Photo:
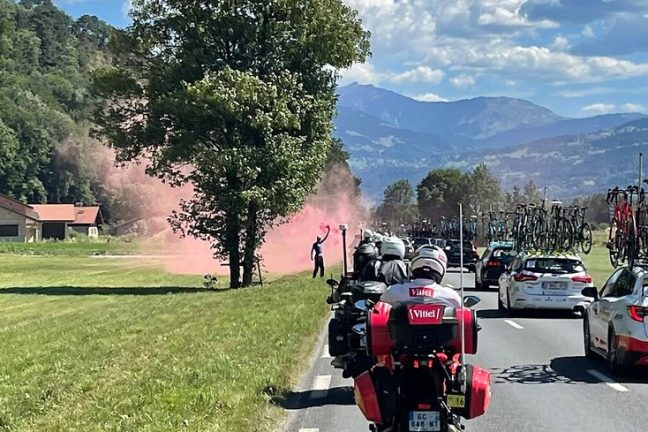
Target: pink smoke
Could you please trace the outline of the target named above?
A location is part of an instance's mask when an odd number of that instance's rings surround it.
[[[324,237],[328,225],[332,231],[324,245],[325,264],[327,268],[342,262],[342,238],[339,224],[347,224],[349,228],[347,235],[348,245],[352,244],[364,219],[364,210],[354,192],[355,185],[354,180],[348,169],[338,166],[327,171],[318,188],[318,192],[309,198],[304,209],[285,223],[277,226],[268,233],[260,252],[264,273],[283,274],[299,272],[312,268],[310,252],[313,243],[318,235]],[[110,194],[121,197],[127,214],[121,217],[126,220],[130,216],[143,219],[149,226],[165,226],[162,230],[141,242],[142,254],[157,254],[162,256],[161,261],[169,272],[187,274],[227,274],[229,270],[223,263],[215,260],[209,243],[190,237],[183,238],[172,231],[165,219],[174,211],[179,209],[179,202],[192,196],[191,186],[175,188],[145,174],[145,165],[115,166],[113,152],[105,148],[98,160],[100,178]]]

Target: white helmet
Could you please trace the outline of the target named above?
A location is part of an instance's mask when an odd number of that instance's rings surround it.
[[[374,235],[374,233],[373,231],[369,229],[365,229],[364,231],[363,229],[363,239],[368,241],[372,241],[371,240]]]
[[[405,255],[405,246],[403,241],[397,237],[384,237],[381,245],[380,250],[383,260],[385,257],[395,259],[403,259]]]
[[[447,267],[447,255],[439,248],[434,246],[432,247],[425,247],[419,248],[412,259],[411,264],[411,273],[414,278],[421,278],[434,280],[438,283],[440,283],[445,275]]]

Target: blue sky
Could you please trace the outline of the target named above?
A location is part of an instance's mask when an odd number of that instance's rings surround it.
[[[582,117],[613,112],[648,112],[648,0],[343,0],[358,11],[365,25],[372,33],[372,57],[367,63],[357,65],[343,73],[343,83],[357,82],[374,84],[421,100],[434,101],[454,100],[482,96],[505,96],[525,98],[565,116]],[[94,14],[118,27],[127,25],[126,0],[54,0],[57,4],[73,15]]]

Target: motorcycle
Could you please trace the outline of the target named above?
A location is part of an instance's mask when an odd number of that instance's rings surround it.
[[[328,326],[328,337],[329,355],[334,358],[331,363],[334,367],[343,370],[343,378],[354,378],[371,368],[375,363],[374,359],[367,352],[366,340],[367,304],[374,304],[378,302],[382,294],[387,290],[387,286],[380,282],[362,282],[355,280],[351,274],[341,278],[340,282],[330,278],[327,283],[331,288],[331,294],[327,301],[331,306],[333,314]]]
[[[488,408],[491,392],[491,377],[489,372],[481,367],[464,363],[464,353],[474,354],[477,350],[477,333],[479,329],[475,311],[469,309],[480,301],[477,297],[469,296],[464,299],[464,307],[455,309],[438,303],[400,303],[394,306],[380,302],[374,305],[368,304],[366,331],[367,353],[375,359],[375,365],[355,378],[354,389],[357,404],[367,420],[371,422],[370,431],[377,432],[457,432],[463,430],[462,419],[471,419],[485,414]]]

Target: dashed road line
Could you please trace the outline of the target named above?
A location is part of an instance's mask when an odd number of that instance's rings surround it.
[[[328,392],[331,384],[332,375],[320,375],[316,376],[313,382],[309,397],[309,399],[313,400],[318,399],[324,399],[328,396]]]
[[[327,344],[326,346],[325,344],[322,353],[321,358],[331,358],[331,357],[329,353],[329,345]]]
[[[609,377],[603,374],[596,370],[587,370],[587,374],[588,373],[601,381],[614,390],[620,392],[628,392],[629,389],[622,385],[616,382]]]
[[[524,329],[524,327],[514,321],[510,320],[504,320],[504,322],[517,329]]]
[[[319,428],[301,428],[297,431],[300,432],[319,432]]]

